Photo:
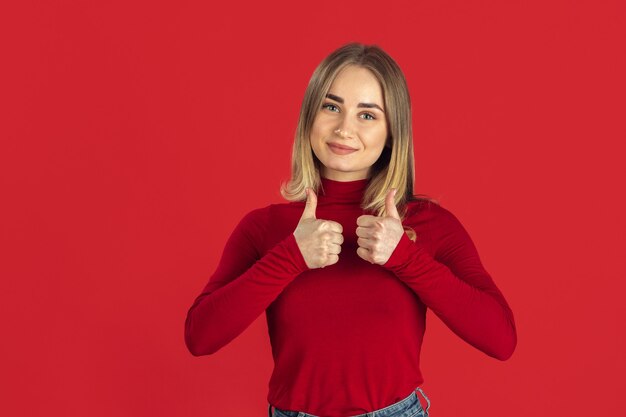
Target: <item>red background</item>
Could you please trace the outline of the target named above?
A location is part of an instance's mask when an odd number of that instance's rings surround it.
[[[431,312],[422,357],[425,390],[432,401],[431,416],[624,415],[617,399],[625,371],[625,201],[624,192],[625,88],[625,14],[620,1],[507,1],[317,2],[251,3],[86,1],[4,2],[0,8],[1,76],[0,83],[1,287],[1,414],[15,416],[264,416],[272,362],[264,314],[233,342],[212,356],[194,357],[184,347],[183,328],[186,312],[216,267],[224,243],[239,219],[251,209],[282,201],[277,186],[288,177],[293,136],[304,91],[314,68],[330,51],[350,40],[379,44],[395,58],[407,76],[413,103],[417,192],[437,198],[460,219],[472,237],[484,263],[515,312],[519,341],[513,357],[505,363],[492,359],[460,340]]]

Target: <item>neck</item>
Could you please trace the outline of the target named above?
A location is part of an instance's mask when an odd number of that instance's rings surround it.
[[[321,202],[332,202],[355,203],[360,203],[370,180],[369,178],[347,181],[342,181],[334,180],[321,176],[321,186],[318,195]]]

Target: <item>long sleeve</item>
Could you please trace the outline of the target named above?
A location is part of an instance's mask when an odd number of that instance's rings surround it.
[[[202,292],[196,299],[188,311],[185,323],[185,343],[190,352],[195,356],[212,354],[227,344],[246,329],[276,298],[293,279],[308,268],[292,233],[290,234],[261,257],[258,242],[262,242],[267,227],[268,209],[258,209],[250,212],[240,221],[227,241],[217,268]]]
[[[411,241],[405,233],[384,267],[391,271],[414,291],[424,303],[429,308],[456,334],[468,343],[492,357],[502,360],[508,359],[515,349],[517,342],[517,334],[512,311],[501,292],[483,266],[474,244],[466,230],[454,215],[443,207],[436,205],[437,219],[431,230],[437,248],[433,258],[419,243]]]

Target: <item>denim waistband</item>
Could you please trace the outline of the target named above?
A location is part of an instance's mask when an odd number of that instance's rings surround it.
[[[430,405],[430,401],[421,387],[417,387],[406,398],[386,407],[363,414],[355,415],[348,417],[387,417],[397,415],[401,410],[408,408],[416,400],[420,406],[419,402],[419,398],[416,393],[418,390],[426,400],[427,404],[424,415],[428,417]],[[291,417],[321,417],[314,415],[303,412],[293,411],[289,411],[278,409],[284,414]],[[273,417],[272,408],[277,409],[270,404],[268,406],[268,417]]]

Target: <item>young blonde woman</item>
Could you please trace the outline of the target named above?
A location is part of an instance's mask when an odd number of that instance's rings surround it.
[[[516,346],[517,338],[513,314],[501,292],[483,266],[471,238],[455,216],[432,199],[413,195],[414,167],[410,100],[404,75],[394,60],[379,47],[350,43],[333,52],[315,69],[304,96],[293,149],[291,178],[280,190],[287,202],[251,210],[237,225],[227,242],[217,269],[188,312],[185,324],[185,343],[194,356],[213,354],[235,338],[265,311],[275,367],[269,382],[268,415],[278,417],[401,417],[428,416],[430,401],[421,388],[420,355],[428,307],[457,335],[484,353],[501,361],[510,358]],[[423,409],[416,391],[420,391],[428,405]]]

